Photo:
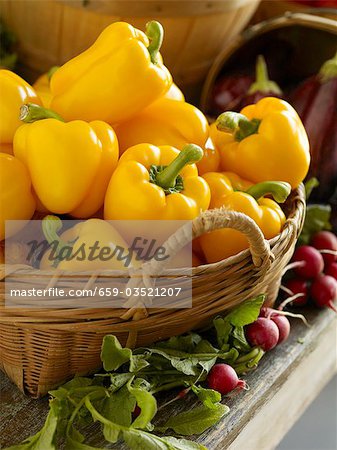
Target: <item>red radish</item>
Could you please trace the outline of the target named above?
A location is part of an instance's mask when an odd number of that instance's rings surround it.
[[[337,262],[333,262],[332,264],[328,265],[328,266],[325,271],[325,274],[331,276],[337,280]]]
[[[305,245],[296,249],[293,257],[293,261],[298,262],[302,262],[302,264],[294,268],[296,274],[304,278],[308,279],[315,278],[323,271],[324,267],[324,261],[322,256],[320,252],[315,248],[310,246]]]
[[[337,239],[336,235],[329,231],[320,231],[314,235],[311,242],[312,246],[319,250],[327,250],[332,252],[330,253],[322,253],[323,258],[325,265],[330,264],[337,260]]]
[[[311,295],[316,305],[320,307],[329,307],[337,313],[337,310],[333,303],[337,298],[337,282],[332,276],[326,275],[321,275],[315,279],[312,284],[311,289]]]
[[[271,316],[275,311],[275,310],[269,307],[262,307],[259,314],[259,317],[262,317],[267,318]]]
[[[191,388],[186,388],[182,390],[177,394],[177,398],[184,398],[189,392]]]
[[[279,344],[287,340],[289,336],[290,332],[290,323],[287,317],[282,315],[274,314],[271,316],[271,320],[276,324],[279,331],[279,336],[277,344]]]
[[[290,333],[290,323],[286,316],[282,314],[286,314],[287,313],[279,314],[278,314],[277,310],[267,307],[262,307],[260,311],[260,313],[259,317],[268,318],[270,318],[277,326],[279,332],[279,336],[277,344],[279,344],[285,341],[288,337]]]
[[[303,294],[304,295],[295,299],[291,302],[291,305],[298,306],[302,306],[306,304],[308,299],[308,285],[307,281],[301,278],[296,278],[288,280],[285,284],[285,287],[293,293],[293,295],[299,294]]]
[[[256,321],[247,326],[245,330],[247,339],[249,343],[253,346],[259,346],[265,351],[271,350],[273,348],[277,345],[279,338],[279,331],[277,325],[270,319],[262,317],[259,317]]]
[[[221,393],[222,394],[226,394],[232,391],[237,388],[244,388],[246,384],[245,381],[239,379],[234,369],[228,364],[221,363],[214,365],[208,375],[207,380],[208,387]]]

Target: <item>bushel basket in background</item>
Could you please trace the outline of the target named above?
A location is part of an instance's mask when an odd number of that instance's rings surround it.
[[[207,211],[193,221],[193,237],[218,228],[228,227],[244,232],[250,243],[250,249],[217,263],[209,264],[193,268],[192,274],[193,292],[193,307],[186,309],[147,309],[136,303],[128,309],[39,309],[5,308],[4,283],[0,283],[0,329],[1,367],[22,391],[34,397],[39,397],[74,376],[92,373],[100,367],[100,349],[103,337],[107,334],[115,334],[123,345],[135,346],[144,345],[198,328],[207,324],[215,316],[261,293],[267,293],[267,304],[273,304],[276,298],[284,268],[291,257],[298,236],[302,227],[305,211],[305,199],[303,185],[293,192],[284,206],[287,217],[286,223],[281,234],[267,242],[255,222],[246,215],[221,209]],[[182,228],[167,240],[167,244],[169,254],[187,244],[188,236]],[[26,270],[21,266],[6,266],[7,274]],[[62,275],[49,281],[49,286],[57,286],[62,283]],[[94,286],[96,277],[92,276],[88,279],[87,286]],[[83,284],[76,284],[74,280],[74,288],[84,288]],[[108,274],[113,274],[108,271],[103,275],[109,284]],[[5,278],[5,267],[2,267],[2,278]],[[42,290],[46,285],[35,285]],[[147,272],[144,265],[144,278]],[[135,282],[133,277],[128,283]],[[36,276],[41,272],[36,270]],[[186,277],[189,272],[186,268]]]
[[[92,44],[105,27],[116,21],[125,21],[142,30],[148,20],[160,20],[165,30],[165,37],[161,51],[166,65],[171,72],[176,83],[182,87],[202,82],[216,56],[232,38],[239,34],[249,21],[261,0],[140,0],[136,1],[120,0],[48,0],[41,1],[9,0],[1,0],[0,5],[2,18],[7,26],[15,33],[18,39],[18,53],[22,72],[32,80],[55,65],[63,64]]]

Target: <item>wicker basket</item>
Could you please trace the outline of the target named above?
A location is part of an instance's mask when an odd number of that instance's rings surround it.
[[[91,373],[100,367],[100,348],[103,336],[109,333],[115,334],[122,343],[130,346],[144,345],[203,326],[209,322],[216,314],[221,313],[246,300],[263,292],[268,294],[267,302],[272,305],[276,298],[284,268],[291,256],[304,219],[305,205],[304,189],[301,187],[293,192],[285,205],[287,220],[283,230],[279,236],[270,241],[266,241],[254,221],[244,214],[223,210],[225,209],[207,211],[193,221],[192,233],[194,238],[206,232],[225,227],[234,228],[246,234],[251,248],[220,262],[193,268],[193,307],[188,309],[147,309],[133,299],[133,306],[128,309],[72,309],[38,310],[6,309],[4,303],[4,283],[1,283],[0,328],[1,367],[22,391],[34,397],[38,397],[74,376]],[[189,238],[182,228],[169,238],[166,244],[170,255],[184,246]],[[26,270],[21,266],[6,267],[7,274]],[[92,286],[96,281],[92,275],[88,282]],[[54,287],[58,281],[55,277],[51,282]],[[145,278],[147,272],[143,266],[143,273]],[[129,284],[135,280],[130,278]]]
[[[1,0],[0,4],[2,19],[17,35],[19,42],[19,56],[27,76],[33,77],[55,65],[61,64],[91,45],[102,30],[112,22],[123,20],[143,30],[147,20],[158,19],[165,27],[165,37],[162,49],[165,63],[171,71],[177,84],[184,86],[202,81],[218,52],[227,44],[228,40],[240,33],[255,11],[260,0],[141,0],[89,0],[84,7],[84,0]]]

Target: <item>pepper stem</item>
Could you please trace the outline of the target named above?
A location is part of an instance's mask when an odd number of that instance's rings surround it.
[[[271,195],[277,203],[284,203],[291,191],[291,186],[288,182],[272,181],[266,181],[264,182],[258,183],[250,187],[246,192],[257,200],[266,195]]]
[[[219,131],[223,131],[232,133],[236,141],[240,141],[253,134],[257,133],[261,122],[259,119],[255,119],[249,120],[244,114],[229,111],[221,114],[216,120],[216,126]]]
[[[53,118],[58,120],[64,122],[64,119],[54,111],[35,104],[30,103],[28,104],[21,105],[19,119],[26,123],[31,123],[36,121],[45,119],[49,118]]]
[[[326,61],[322,66],[319,72],[319,78],[320,76],[322,82],[326,82],[333,78],[337,77],[337,51],[335,55],[333,58],[332,58]]]
[[[198,146],[194,144],[189,144],[184,147],[176,158],[164,169],[156,175],[156,184],[164,189],[169,189],[175,187],[176,179],[183,168],[187,165],[195,163],[201,160],[203,156],[203,150]]]
[[[150,41],[148,48],[151,60],[153,64],[158,64],[158,54],[162,44],[164,35],[164,30],[161,24],[157,21],[151,21],[146,24],[146,30],[145,32]]]
[[[57,232],[62,228],[62,222],[60,218],[52,215],[48,215],[43,218],[42,223],[42,229],[43,233],[46,238],[47,242],[52,246],[57,241],[57,255],[54,262],[56,266],[60,262],[60,258],[58,256],[62,250],[64,248],[68,246],[67,242],[62,241]]]
[[[48,80],[50,81],[55,72],[59,69],[59,66],[52,66],[47,73]]]
[[[270,93],[278,95],[282,95],[282,92],[279,86],[273,81],[269,79],[269,77],[266,62],[263,55],[259,55],[256,62],[256,80],[251,86],[248,91],[248,95],[258,92],[266,93]]]

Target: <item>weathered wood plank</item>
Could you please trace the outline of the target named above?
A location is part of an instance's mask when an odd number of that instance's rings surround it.
[[[195,439],[202,443],[211,450],[235,450],[249,447],[254,450],[266,450],[274,448],[308,405],[315,397],[337,370],[337,360],[336,351],[337,337],[336,316],[330,311],[307,310],[306,316],[312,325],[309,329],[298,320],[292,321],[292,330],[290,338],[285,344],[275,349],[263,358],[257,370],[245,377],[250,387],[249,391],[241,392],[234,397],[224,398],[224,402],[230,406],[231,412],[222,422]],[[34,400],[25,397],[1,372],[1,409],[0,432],[2,448],[18,442],[39,430],[45,418],[48,408],[48,399]],[[166,409],[161,414],[162,418],[193,406],[195,399],[185,399]],[[95,426],[90,429],[90,444],[103,445]],[[301,383],[309,372],[312,373],[310,383]],[[121,449],[121,445],[113,448]],[[304,343],[299,343],[300,338]],[[310,370],[315,366],[315,371]]]

